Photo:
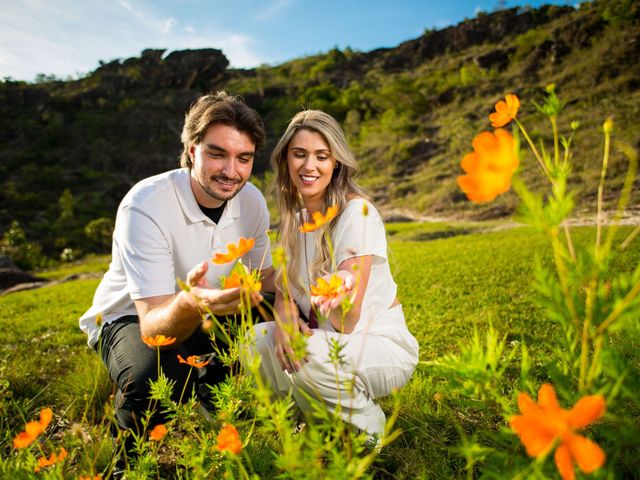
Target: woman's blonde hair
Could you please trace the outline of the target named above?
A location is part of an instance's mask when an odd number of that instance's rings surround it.
[[[273,184],[276,190],[281,219],[277,237],[287,256],[287,273],[289,280],[298,290],[303,291],[302,282],[298,275],[300,262],[307,252],[298,249],[297,239],[301,222],[305,220],[302,216],[303,203],[291,179],[287,159],[289,144],[298,131],[305,130],[319,133],[325,139],[336,162],[336,167],[326,191],[322,208],[323,214],[329,206],[337,205],[339,214],[321,229],[320,233],[317,237],[316,252],[319,252],[314,259],[305,259],[310,281],[333,270],[330,248],[325,233],[331,235],[341,212],[345,207],[349,199],[356,196],[367,198],[365,191],[354,181],[359,172],[359,166],[347,143],[344,133],[336,120],[327,113],[317,110],[304,110],[295,115],[275,147],[270,158],[271,166],[277,174]],[[279,284],[283,272],[278,272],[277,280]]]

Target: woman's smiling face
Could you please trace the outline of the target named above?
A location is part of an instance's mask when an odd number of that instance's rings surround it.
[[[332,179],[333,173],[337,163],[326,140],[320,133],[306,129],[300,129],[293,137],[289,143],[287,151],[287,163],[291,180],[298,191],[301,195],[305,205],[321,206],[328,187]]]

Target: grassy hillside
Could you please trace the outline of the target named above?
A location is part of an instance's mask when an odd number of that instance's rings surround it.
[[[57,259],[65,247],[76,252],[108,250],[108,232],[118,203],[127,190],[140,178],[176,167],[180,149],[179,134],[185,109],[201,93],[222,88],[241,95],[264,116],[269,132],[268,144],[255,163],[256,183],[266,191],[271,179],[266,162],[271,148],[291,116],[303,107],[325,109],[340,120],[362,165],[362,182],[384,210],[400,208],[422,215],[481,219],[512,215],[517,199],[509,193],[491,205],[471,206],[454,184],[462,156],[471,150],[471,138],[488,127],[487,117],[496,101],[508,92],[516,92],[524,101],[520,115],[534,137],[550,142],[550,130],[531,102],[540,101],[544,87],[553,81],[566,107],[560,122],[561,133],[568,134],[570,121],[581,121],[575,139],[575,166],[570,182],[581,210],[588,207],[595,196],[602,146],[599,130],[605,117],[615,117],[615,138],[637,147],[640,143],[640,8],[632,0],[604,0],[582,3],[579,8],[547,6],[539,9],[522,8],[486,13],[443,30],[427,31],[420,37],[393,48],[362,52],[338,49],[276,65],[247,70],[227,70],[227,60],[219,50],[179,51],[164,55],[164,50],[147,50],[137,57],[105,63],[84,78],[67,82],[44,77],[38,85],[6,80],[0,84],[0,229],[6,233],[12,221],[19,221],[27,240],[42,246],[44,254]],[[626,158],[614,151],[608,171],[610,186],[620,185],[626,168]],[[523,164],[523,175],[530,185],[543,184],[528,157]],[[104,228],[94,235],[84,233],[89,222],[99,220]],[[640,189],[636,188],[630,205],[638,205]]]

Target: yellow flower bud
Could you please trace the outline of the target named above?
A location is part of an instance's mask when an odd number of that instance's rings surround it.
[[[604,123],[603,125],[603,129],[606,134],[610,134],[612,132],[613,128],[613,120],[610,116]]]

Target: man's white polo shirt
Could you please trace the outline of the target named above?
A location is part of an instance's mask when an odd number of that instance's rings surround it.
[[[179,288],[175,279],[185,280],[188,272],[204,259],[209,261],[207,279],[214,288],[220,286],[220,277],[229,274],[235,263],[217,265],[209,262],[214,253],[227,251],[227,244],[236,243],[240,237],[256,239],[254,248],[242,258],[243,264],[250,268],[264,269],[271,266],[270,242],[267,233],[269,226],[269,215],[265,200],[260,191],[250,183],[246,184],[236,196],[228,201],[218,224],[209,219],[199,208],[191,188],[189,169],[178,169],[145,179],[134,186],[123,199],[118,209],[113,239],[112,258],[109,269],[96,290],[91,308],[79,319],[80,327],[88,336],[88,342],[91,347],[98,341],[100,327],[96,325],[96,316],[101,313],[104,325],[126,315],[137,315],[133,300],[176,293]]]

